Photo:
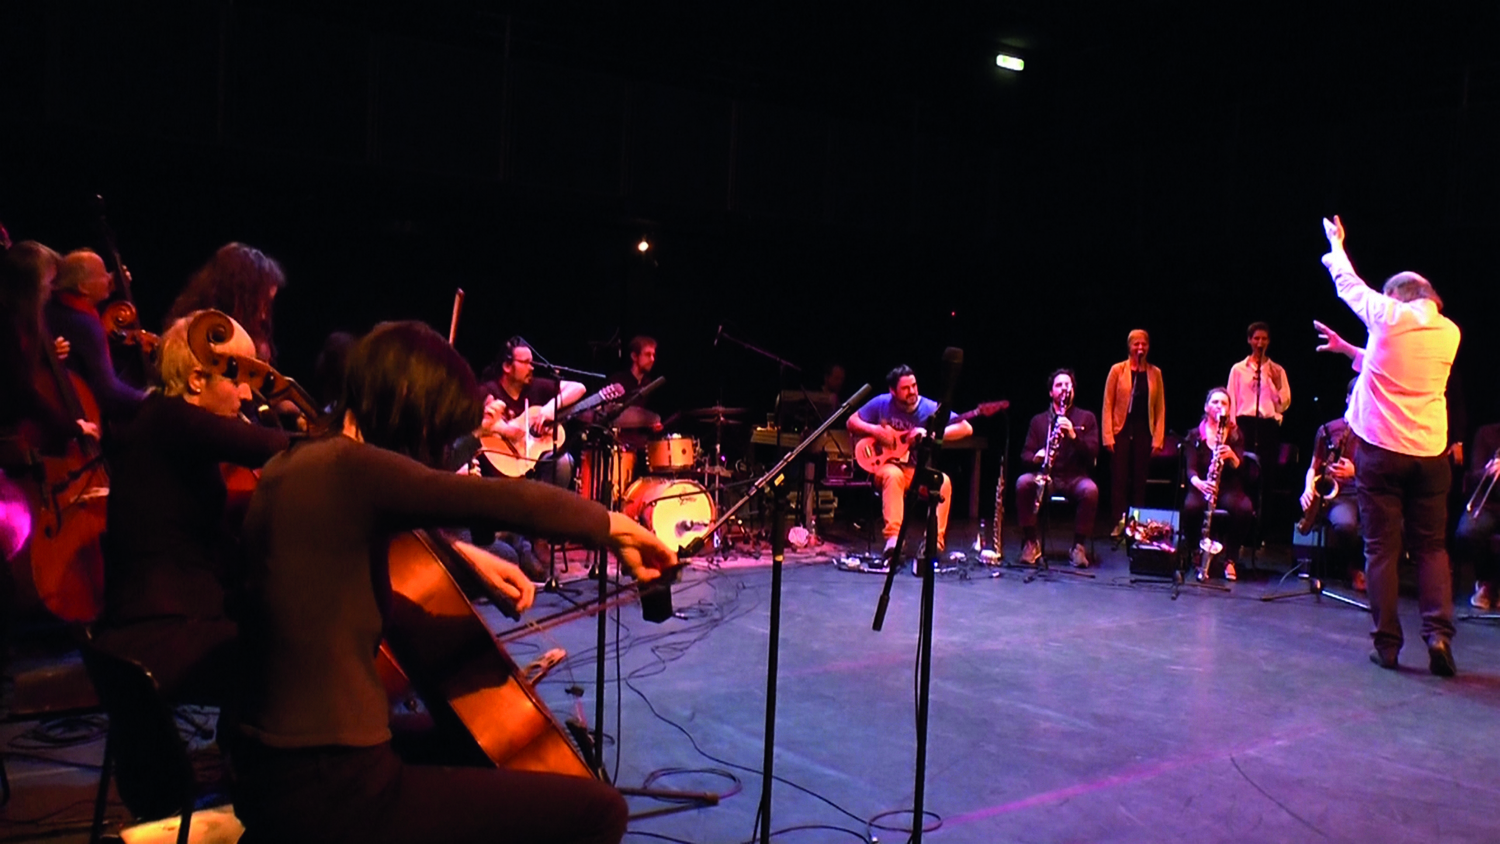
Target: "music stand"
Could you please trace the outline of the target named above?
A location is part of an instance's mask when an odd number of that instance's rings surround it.
[[[1324,596],[1346,605],[1369,611],[1369,604],[1329,588],[1324,583],[1322,578],[1316,576],[1312,570],[1311,557],[1313,553],[1320,553],[1324,558],[1326,573],[1327,535],[1327,524],[1318,524],[1310,533],[1304,536],[1297,530],[1293,530],[1293,546],[1316,549],[1316,552],[1310,552],[1308,558],[1297,560],[1296,565],[1281,577],[1283,581],[1296,574],[1299,570],[1306,568],[1307,589],[1290,590],[1261,596],[1261,601],[1268,602],[1292,598],[1312,597],[1320,603]]]

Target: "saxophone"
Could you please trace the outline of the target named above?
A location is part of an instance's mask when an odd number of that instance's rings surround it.
[[[1339,494],[1339,484],[1328,472],[1329,467],[1340,460],[1342,442],[1328,442],[1326,424],[1324,430],[1327,454],[1323,464],[1324,472],[1315,477],[1313,484],[1315,495],[1313,501],[1297,525],[1297,531],[1303,535],[1309,534],[1326,508],[1328,501]]]
[[[1208,579],[1210,561],[1223,550],[1223,544],[1211,538],[1212,520],[1218,497],[1218,487],[1223,466],[1222,453],[1216,446],[1205,479],[1210,491],[1205,497],[1205,512],[1199,545],[1200,559],[1195,574],[1197,580],[1201,582]],[[1216,423],[1216,435],[1215,442],[1219,445],[1224,444],[1227,431],[1227,413],[1220,413]]]

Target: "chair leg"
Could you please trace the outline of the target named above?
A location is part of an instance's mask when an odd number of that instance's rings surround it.
[[[107,732],[100,774],[90,835],[90,844],[99,844],[102,833],[105,812],[107,807],[109,785],[112,774],[113,758],[113,740],[111,732]]]

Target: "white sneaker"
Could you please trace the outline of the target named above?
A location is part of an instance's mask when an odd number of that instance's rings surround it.
[[[1484,611],[1492,610],[1494,603],[1489,583],[1476,583],[1475,591],[1470,600],[1471,606]]]
[[[1029,565],[1036,565],[1043,554],[1038,540],[1029,540],[1024,543],[1019,559],[1022,564]]]
[[[1072,566],[1079,568],[1085,568],[1089,567],[1090,563],[1085,547],[1081,544],[1075,544],[1070,553],[1070,562]]]

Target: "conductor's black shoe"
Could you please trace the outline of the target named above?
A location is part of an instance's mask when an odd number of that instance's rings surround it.
[[[1456,675],[1456,666],[1449,641],[1445,639],[1435,639],[1428,647],[1430,672],[1434,675],[1442,677],[1452,677]]]
[[[1398,659],[1396,651],[1383,651],[1379,649],[1375,649],[1370,652],[1369,657],[1370,661],[1380,667],[1389,670],[1396,670],[1398,667]]]

